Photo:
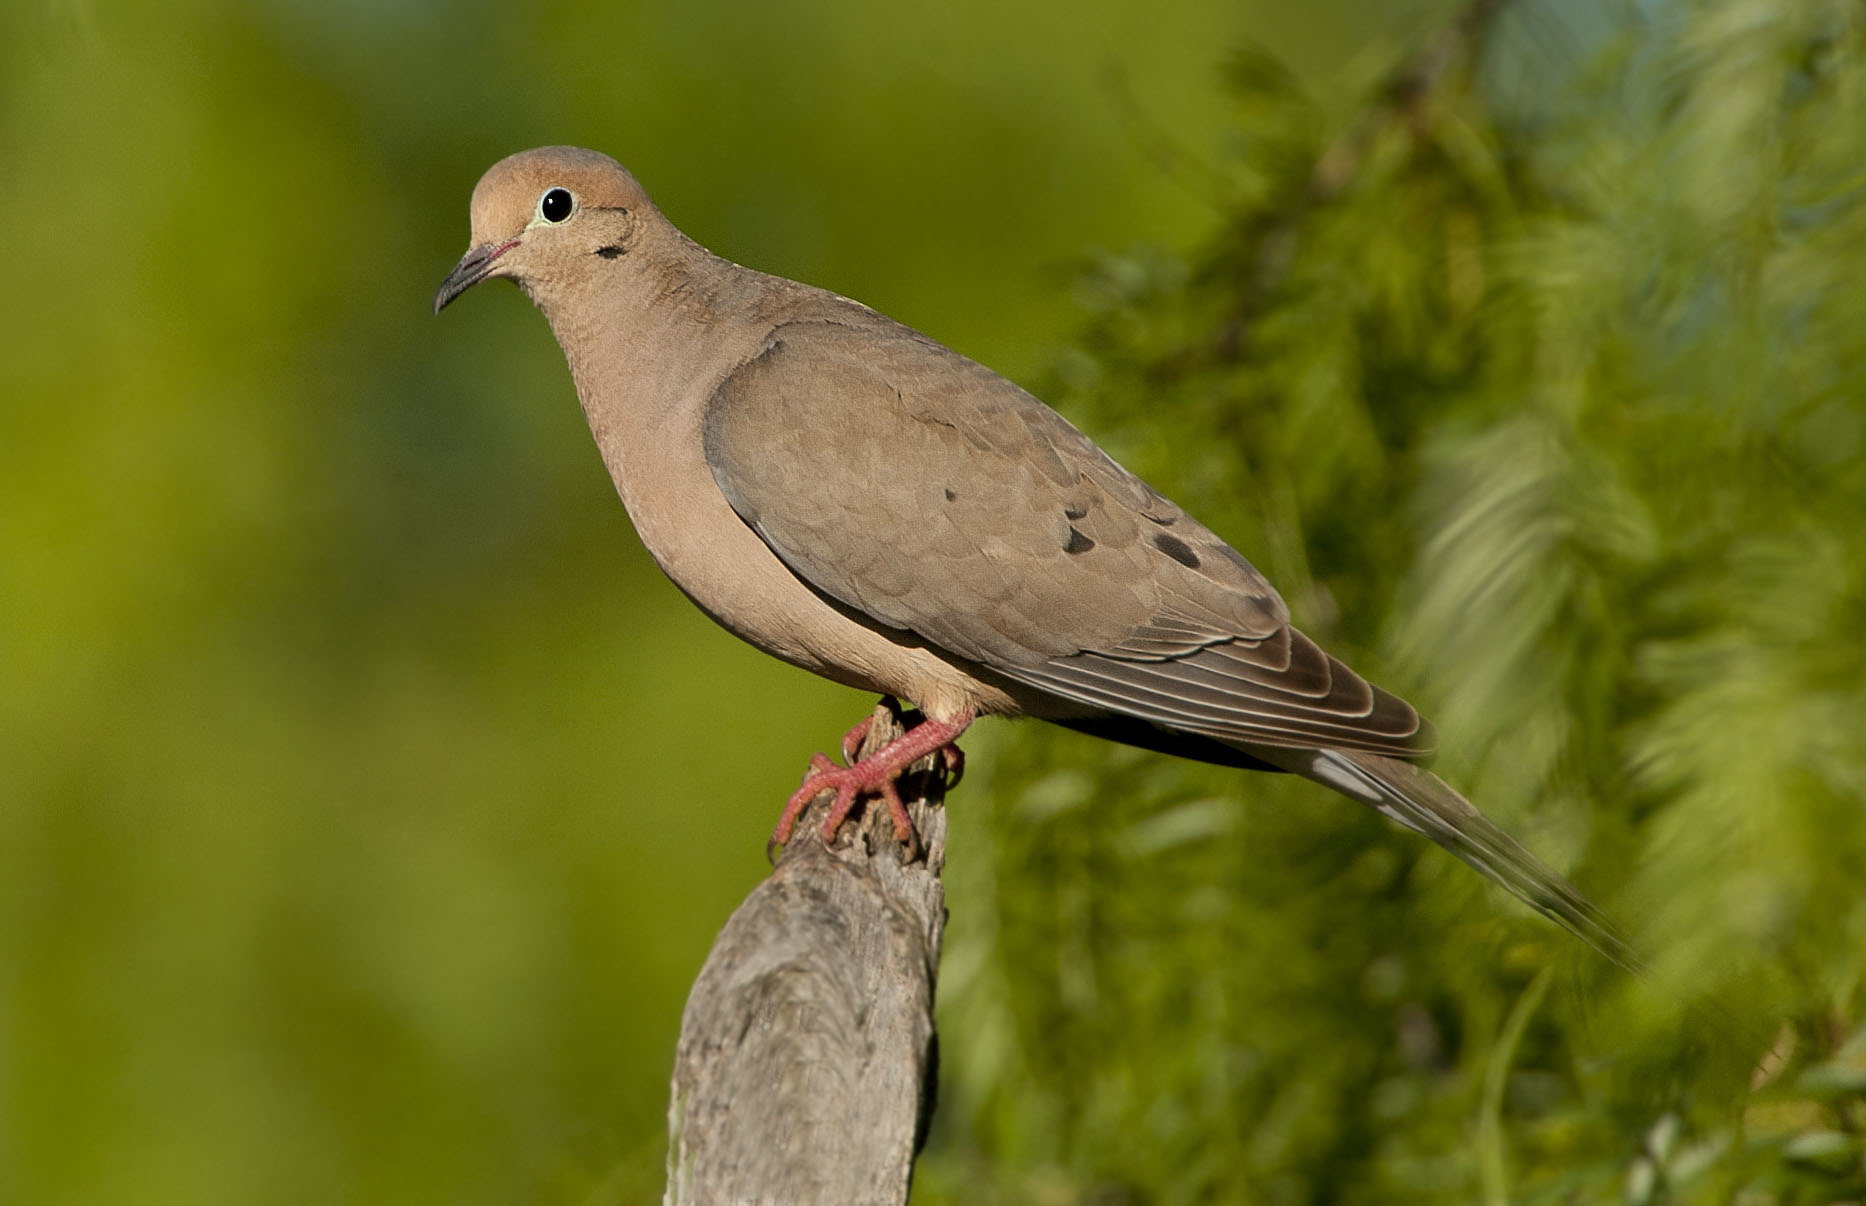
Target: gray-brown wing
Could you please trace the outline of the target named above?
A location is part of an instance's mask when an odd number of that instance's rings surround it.
[[[1288,624],[1268,639],[1216,642],[1171,658],[1141,658],[1129,654],[1087,650],[1014,673],[1018,679],[1063,697],[1230,744],[1351,750],[1413,760],[1429,759],[1436,750],[1433,730],[1406,701],[1368,682]]]
[[[776,329],[762,352],[724,381],[709,404],[704,432],[708,465],[730,504],[796,574],[831,597],[879,622],[1065,698],[1225,740],[1296,746],[1338,745],[1416,757],[1419,721],[1408,705],[1368,685],[1291,628],[1282,599],[1240,554],[1115,462],[1053,411],[1005,379],[897,324],[864,313],[861,325],[824,321],[795,322]]]

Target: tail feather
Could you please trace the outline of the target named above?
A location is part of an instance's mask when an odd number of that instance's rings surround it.
[[[1436,776],[1411,763],[1374,754],[1327,749],[1314,751],[1280,751],[1279,764],[1373,807],[1393,821],[1428,838],[1582,939],[1614,963],[1635,974],[1643,974],[1646,961],[1606,915],[1566,880],[1485,817],[1472,804]]]

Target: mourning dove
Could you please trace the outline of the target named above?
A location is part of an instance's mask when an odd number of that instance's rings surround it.
[[[912,834],[892,783],[908,764],[951,743],[980,715],[1037,717],[1118,742],[1225,765],[1294,772],[1353,798],[1432,840],[1629,968],[1633,950],[1585,898],[1420,764],[1434,753],[1432,730],[1407,702],[1367,682],[1291,625],[1285,601],[1240,553],[1111,458],[1039,399],[986,368],[853,300],[721,260],[675,229],[621,165],[590,150],[549,146],[494,164],[472,193],[470,249],[436,292],[435,311],[489,276],[513,279],[544,314],[562,348],[599,451],[647,550],[674,583],[711,618],[758,649],[836,682],[914,702],[926,720],[868,757],[840,767],[821,755],[785,809],[773,840],[787,841],[798,813],[821,791],[838,793],[825,833],[831,837],[860,793],[884,797],[904,841]]]

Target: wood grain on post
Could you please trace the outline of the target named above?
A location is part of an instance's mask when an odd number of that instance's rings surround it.
[[[918,830],[922,852],[907,862],[884,804],[871,798],[846,825],[832,850],[819,837],[829,798],[819,796],[802,818],[771,873],[728,919],[694,985],[684,1013],[673,1073],[667,1193],[668,1206],[737,1206],[741,1203],[904,1203],[933,1102],[935,1060],[932,1005],[945,914],[940,877],[947,834],[938,754],[920,762],[901,780],[901,795]],[[877,707],[861,750],[864,755],[903,732],[900,713],[885,702]]]

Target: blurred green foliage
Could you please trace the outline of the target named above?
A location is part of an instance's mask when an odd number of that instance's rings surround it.
[[[1416,696],[1441,723],[1442,771],[1637,926],[1658,960],[1650,985],[1628,982],[1432,848],[1297,783],[1250,782],[1050,733],[1005,745],[990,774],[991,828],[956,827],[944,1000],[950,1093],[920,1196],[924,1202],[1840,1202],[1866,1194],[1866,641],[1866,11],[1848,2],[1641,5],[1477,4],[1394,62],[1347,121],[1331,121],[1297,78],[1258,51],[1233,60],[1238,154],[1210,167],[1230,193],[1224,230],[1196,255],[1105,256],[1084,274],[1088,332],[1058,366],[1056,396],[1138,470],[1248,548],[1323,643]]]
[[[1447,36],[1447,5],[941,5],[922,13],[846,0],[496,6],[266,0],[30,0],[0,7],[0,212],[8,232],[0,362],[0,1202],[633,1202],[659,1196],[667,1073],[681,1000],[720,921],[762,872],[761,838],[804,763],[867,705],[736,646],[661,581],[626,529],[542,320],[506,290],[428,317],[431,289],[464,247],[466,194],[484,166],[519,146],[576,141],[622,157],[686,230],[726,255],[857,296],[1024,380],[1055,359],[1048,396],[1248,552],[1283,588],[1306,627],[1440,720],[1447,775],[1639,926],[1662,959],[1652,989],[1622,983],[1448,859],[1311,787],[1181,765],[1030,726],[981,731],[955,816],[942,1002],[943,1102],[916,1196],[924,1202],[1843,1200],[1861,1185],[1862,685],[1866,159],[1860,10],[1831,0],[1593,7],[1524,0]],[[1735,1033],[1794,1036],[1776,1079],[1748,1095],[1753,1050],[1706,1034],[1678,1005],[1707,994]]]

